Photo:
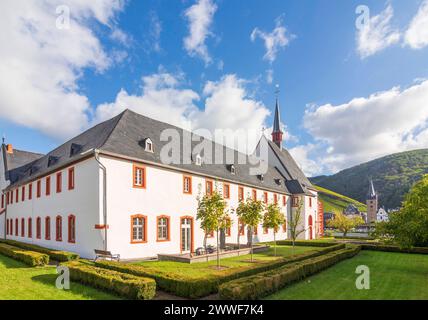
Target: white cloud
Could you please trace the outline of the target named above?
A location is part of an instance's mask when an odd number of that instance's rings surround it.
[[[239,146],[241,151],[252,152],[265,124],[266,117],[271,113],[262,103],[249,97],[246,87],[246,81],[238,78],[234,75],[226,75],[218,81],[207,81],[203,89],[204,98],[204,107],[201,111],[196,104],[201,98],[195,91],[183,87],[184,79],[182,74],[175,75],[168,73],[161,69],[159,73],[143,77],[142,94],[132,95],[123,90],[118,94],[114,102],[100,105],[97,109],[95,123],[112,117],[127,108],[155,119],[173,124],[177,126],[191,130],[200,129],[205,129],[213,133],[216,129],[229,130],[241,130],[236,135],[242,141],[248,141],[248,150],[246,144]],[[235,145],[226,142],[229,146],[236,147]],[[250,135],[244,137],[249,131]]]
[[[292,35],[287,35],[287,29],[283,26],[282,15],[276,19],[276,24],[274,30],[270,33],[262,31],[258,28],[255,28],[252,32],[250,37],[253,42],[258,38],[263,39],[266,52],[263,58],[271,63],[275,61],[278,51],[288,45],[290,41],[294,36]]]
[[[0,10],[2,17],[0,24],[0,117],[17,124],[36,129],[58,138],[68,137],[84,129],[88,123],[89,103],[87,97],[79,93],[77,81],[86,68],[94,68],[101,73],[113,62],[89,26],[95,22],[111,26],[116,13],[123,8],[123,1],[104,0],[96,1],[86,1],[82,0],[68,1],[43,0],[37,1],[15,0],[13,1],[0,1]],[[56,24],[57,17],[56,12],[57,6],[65,4],[70,8],[71,22],[69,29],[57,29]]]
[[[310,153],[317,149],[313,144],[308,144],[306,145],[302,145],[294,147],[289,150],[290,153],[293,157],[296,162],[308,177],[316,176],[320,172],[322,168],[317,161],[310,159]]]
[[[361,27],[357,32],[356,38],[357,44],[357,51],[361,58],[363,59],[375,54],[380,51],[384,50],[386,48],[399,42],[401,36],[399,31],[392,28],[390,23],[394,14],[392,6],[389,3],[385,10],[378,15],[371,17],[366,25]]]
[[[119,28],[118,27],[114,27],[110,36],[111,38],[112,39],[118,42],[127,47],[128,47],[131,45],[132,39],[129,35]]]
[[[217,9],[217,5],[211,0],[198,0],[198,2],[187,9],[184,14],[189,23],[189,35],[184,40],[184,47],[190,56],[196,56],[202,59],[207,64],[211,63],[212,59],[209,54],[205,42],[208,37],[213,35],[210,29],[213,19],[213,17]]]
[[[273,83],[273,79],[274,73],[272,69],[268,69],[266,72],[266,81],[268,84],[272,84]]]
[[[320,148],[313,155],[326,171],[335,171],[385,155],[411,149],[428,147],[428,110],[427,106],[428,96],[428,80],[402,90],[396,87],[387,91],[375,93],[366,98],[356,98],[344,104],[335,106],[328,104],[306,110],[304,118],[304,126],[317,141]]]
[[[151,13],[150,22],[150,36],[152,40],[152,47],[153,51],[158,52],[162,51],[161,50],[160,40],[162,29],[162,25],[157,14],[153,12]]]
[[[411,22],[408,29],[405,33],[404,39],[406,45],[414,49],[420,49],[428,45],[428,0],[425,0],[421,5],[416,15]]]

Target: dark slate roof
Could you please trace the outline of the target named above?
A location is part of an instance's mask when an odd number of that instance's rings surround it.
[[[280,124],[280,118],[279,103],[277,98],[276,102],[275,113],[273,127],[273,131],[271,132],[279,132],[281,131]]]
[[[42,154],[25,151],[15,149],[14,148],[13,153],[7,153],[6,150],[6,145],[2,145],[2,149],[4,153],[5,165],[7,166],[6,170],[11,170],[22,166],[28,163],[38,159],[42,157],[44,155]]]

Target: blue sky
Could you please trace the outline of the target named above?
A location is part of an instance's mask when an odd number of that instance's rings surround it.
[[[258,130],[272,124],[275,84],[280,85],[281,116],[289,137],[285,143],[308,175],[327,174],[390,153],[427,146],[428,105],[423,103],[428,95],[428,34],[420,30],[428,24],[427,1],[416,0],[366,1],[362,3],[370,9],[371,29],[363,36],[356,28],[356,9],[362,1],[340,0],[321,1],[309,0],[261,0],[133,1],[106,0],[97,5],[85,5],[75,1],[60,1],[70,7],[71,29],[52,31],[50,24],[58,15],[54,9],[61,3],[47,0],[33,6],[27,15],[22,12],[26,1],[4,1],[0,6],[4,14],[30,21],[40,18],[41,23],[33,22],[31,34],[25,33],[9,20],[2,32],[4,41],[8,33],[15,36],[9,43],[15,54],[0,48],[0,57],[10,62],[0,79],[0,126],[8,141],[18,148],[41,152],[47,152],[66,139],[93,124],[121,111],[121,107],[135,107],[137,111],[177,125],[188,120],[198,127],[235,126]],[[192,35],[189,10],[194,6],[194,26],[203,25],[204,39],[196,43],[196,48],[186,48],[185,40]],[[276,53],[270,60],[263,57],[268,53],[262,35],[274,36],[275,27],[282,34],[284,43],[275,45]],[[219,111],[217,118],[212,116],[229,98],[231,106]],[[36,50],[17,54],[25,45]],[[204,26],[205,11],[211,9]],[[240,113],[250,113],[245,117],[235,117]],[[27,68],[32,72],[22,72],[20,68]],[[83,58],[78,52],[89,53]],[[207,106],[213,110],[203,113]],[[202,48],[203,54],[196,52]]]

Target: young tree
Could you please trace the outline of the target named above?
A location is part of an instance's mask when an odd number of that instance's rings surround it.
[[[425,175],[420,181],[416,183],[410,191],[405,197],[402,208],[397,212],[390,214],[388,222],[381,222],[376,224],[376,228],[375,235],[381,237],[389,238],[396,242],[401,248],[409,248],[413,246],[428,246],[428,175]]]
[[[198,198],[197,220],[201,220],[200,224],[202,229],[207,233],[216,232],[217,244],[217,268],[220,268],[219,236],[220,229],[226,228],[230,227],[231,222],[228,218],[227,208],[226,210],[227,205],[222,196],[218,191],[213,191],[211,195],[205,194],[202,198]]]
[[[280,207],[277,204],[273,203],[274,204],[270,204],[266,207],[266,211],[263,220],[263,227],[266,228],[273,228],[274,232],[274,254],[276,257],[276,234],[279,227],[285,223],[285,219],[284,215],[281,211]]]
[[[359,216],[356,216],[348,217],[344,214],[340,212],[336,213],[333,219],[328,222],[328,226],[336,229],[343,233],[343,236],[346,236],[349,231],[354,228],[360,225],[364,224],[364,220]]]
[[[305,232],[304,224],[302,222],[302,209],[303,205],[302,201],[299,201],[298,207],[295,209],[291,211],[290,219],[289,219],[288,223],[290,234],[290,236],[292,240],[293,253],[294,255],[295,242],[299,235]]]
[[[243,223],[251,228],[251,234],[253,234],[253,231],[258,225],[262,220],[263,216],[264,205],[261,201],[252,199],[253,198],[247,198],[246,202],[242,201],[240,202],[236,210],[237,215],[241,221]],[[251,254],[251,261],[253,261],[253,241],[252,236],[250,240]]]

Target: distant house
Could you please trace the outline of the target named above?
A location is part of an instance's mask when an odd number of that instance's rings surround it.
[[[360,212],[357,207],[353,204],[349,204],[343,211],[343,213],[347,216],[360,215]]]
[[[377,213],[376,217],[376,221],[378,222],[389,221],[389,215],[387,211],[383,208],[380,208]]]

